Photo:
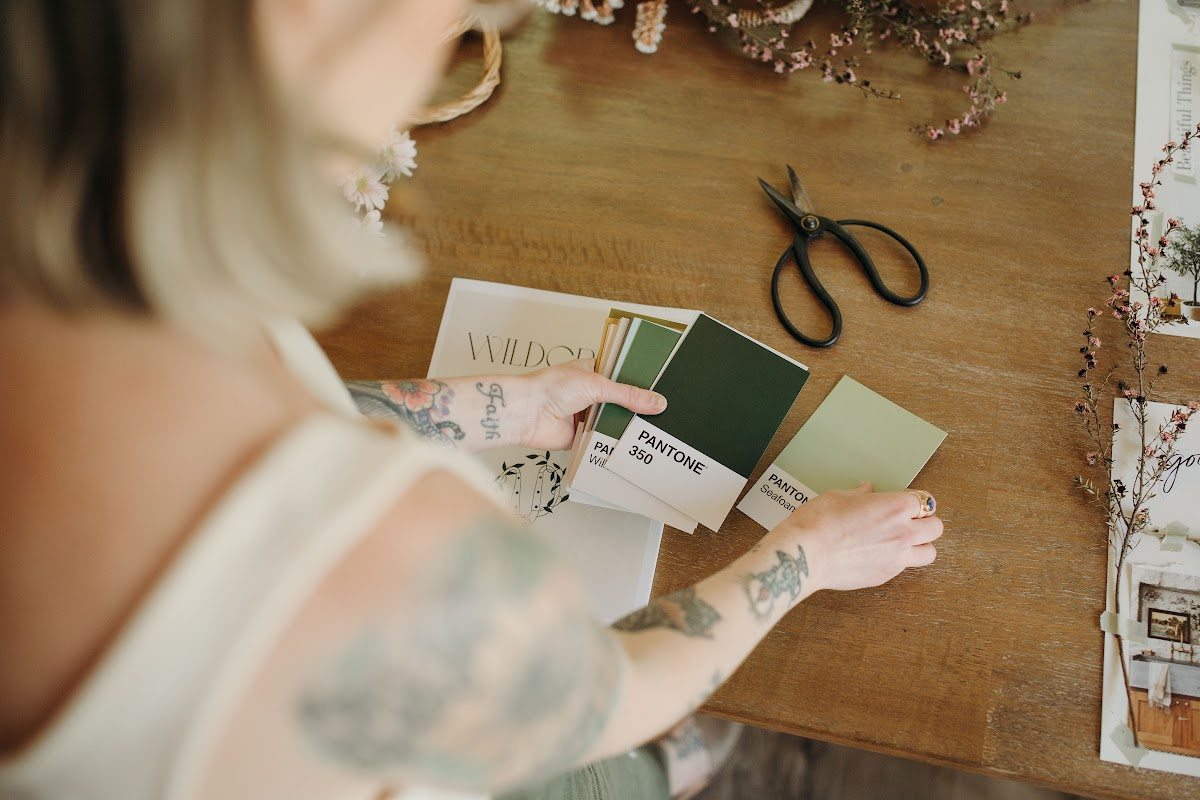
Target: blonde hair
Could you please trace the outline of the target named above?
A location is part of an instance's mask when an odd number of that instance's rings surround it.
[[[246,330],[265,317],[292,315],[311,325],[325,324],[366,289],[413,276],[416,262],[398,242],[371,236],[358,226],[347,202],[319,169],[321,146],[271,84],[258,58],[248,0],[7,0],[0,7],[0,176],[0,300],[17,294],[33,296],[68,312],[109,307],[153,313],[201,333]]]

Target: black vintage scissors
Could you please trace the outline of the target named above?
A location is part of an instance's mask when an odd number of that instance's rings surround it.
[[[815,213],[812,204],[792,167],[787,166],[793,201],[759,178],[759,182],[770,198],[791,222],[795,230],[794,242],[785,250],[775,267],[771,283],[772,300],[779,319],[788,331],[802,343],[815,347],[829,347],[837,341],[842,331],[842,316],[839,308],[813,271],[808,255],[809,242],[830,233],[846,247],[864,269],[873,287],[883,298],[896,305],[913,306],[921,302],[927,294],[929,281],[928,269],[920,254],[906,239],[882,224],[860,219],[833,220]],[[889,290],[884,284],[874,263],[857,239],[846,228],[850,226],[869,227],[890,236],[906,249],[915,261],[920,273],[920,288],[913,296],[903,297]],[[803,277],[832,318],[832,332],[825,339],[815,339],[802,334],[789,319],[780,301],[779,290],[780,274],[790,258],[794,259]]]

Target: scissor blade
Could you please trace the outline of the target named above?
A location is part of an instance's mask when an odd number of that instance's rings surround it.
[[[793,168],[789,164],[787,167],[794,204],[804,213],[809,214],[815,214],[814,206],[811,201]]]
[[[806,214],[798,208],[780,192],[768,184],[760,178],[758,178],[759,183],[770,198],[795,226],[800,226],[801,220]]]

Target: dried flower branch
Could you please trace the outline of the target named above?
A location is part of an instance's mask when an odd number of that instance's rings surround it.
[[[734,30],[747,57],[771,66],[780,75],[814,68],[825,81],[849,85],[876,98],[899,100],[899,93],[877,87],[859,76],[860,62],[854,48],[870,55],[873,43],[889,40],[918,54],[931,65],[963,73],[967,77],[962,90],[969,98],[965,112],[938,125],[924,124],[914,129],[932,140],[960,133],[979,124],[1008,98],[997,77],[1020,78],[1020,73],[996,68],[983,44],[991,36],[1031,22],[1033,14],[1011,14],[1009,0],[949,0],[933,9],[913,0],[840,0],[847,21],[825,39],[793,40],[794,28],[813,5],[813,0],[683,0],[693,13],[705,16],[709,31]],[[656,52],[664,31],[668,0],[647,0],[638,4],[633,36],[637,50],[646,53]],[[589,16],[590,0],[533,0],[550,11],[609,24],[613,21],[612,9],[623,8],[624,0],[605,0],[606,13]]]
[[[1200,125],[1185,133],[1181,142],[1169,142],[1163,149],[1164,155],[1152,166],[1150,182],[1140,184],[1142,203],[1132,208],[1137,267],[1106,278],[1111,292],[1104,309],[1088,308],[1081,352],[1083,363],[1078,372],[1081,396],[1073,410],[1080,418],[1089,440],[1084,462],[1097,474],[1096,482],[1079,475],[1075,483],[1105,509],[1109,544],[1116,556],[1117,587],[1112,611],[1121,614],[1119,583],[1125,561],[1138,536],[1150,527],[1149,501],[1155,497],[1177,440],[1200,405],[1195,400],[1175,410],[1165,424],[1151,426],[1148,404],[1153,401],[1157,380],[1169,373],[1166,364],[1151,369],[1147,348],[1148,336],[1163,326],[1184,321],[1163,315],[1167,303],[1155,293],[1166,283],[1157,263],[1182,228],[1178,220],[1168,220],[1166,233],[1152,242],[1149,213],[1155,211],[1155,188],[1161,185],[1161,174],[1177,152],[1185,151],[1200,140]],[[1112,445],[1120,425],[1103,417],[1100,410],[1109,396],[1126,400],[1136,428],[1132,435],[1141,443],[1133,475],[1113,476]],[[1100,370],[1098,354],[1102,343],[1097,334],[1098,324],[1108,316],[1117,321],[1126,343],[1126,359],[1115,358],[1107,369]],[[1123,678],[1132,715],[1132,705],[1123,639],[1118,637]],[[1129,378],[1112,379],[1124,365]],[[1129,288],[1121,288],[1126,278]],[[1179,299],[1172,292],[1171,301]]]
[[[635,46],[639,51],[647,54],[656,52],[665,28],[664,20],[667,12],[667,0],[649,0],[638,4],[636,12],[637,16],[633,34]]]

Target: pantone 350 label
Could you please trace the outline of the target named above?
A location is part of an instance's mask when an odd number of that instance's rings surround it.
[[[635,416],[620,439],[613,454],[607,460],[607,468],[715,531],[720,527],[746,482],[744,477],[661,429],[644,418]]]

